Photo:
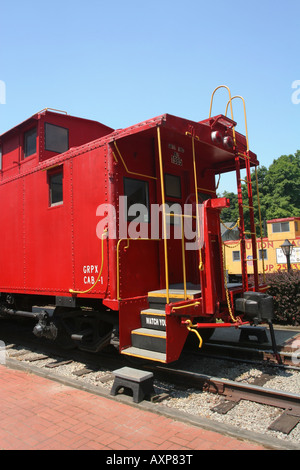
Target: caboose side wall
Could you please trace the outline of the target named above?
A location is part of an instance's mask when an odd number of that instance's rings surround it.
[[[79,293],[77,295],[81,297],[94,297],[98,298],[111,297],[109,280],[112,275],[112,267],[113,263],[108,254],[109,246],[116,244],[115,240],[109,240],[104,233],[97,233],[97,226],[99,219],[97,212],[98,207],[110,203],[110,185],[107,152],[107,144],[97,146],[86,153],[81,153],[72,160],[73,165],[70,176],[72,183],[72,218],[71,229],[73,260],[73,278],[74,286],[68,286]],[[103,259],[102,256],[102,246],[103,248]],[[99,282],[96,282],[99,275]]]
[[[7,230],[1,230],[0,237],[1,248],[0,253],[0,291],[9,292],[59,296],[64,295],[71,296],[69,289],[84,291],[92,287],[101,267],[101,243],[96,233],[97,218],[96,213],[98,205],[107,201],[105,146],[100,146],[90,151],[86,148],[83,153],[77,152],[74,155],[70,152],[48,160],[47,164],[0,184],[0,224]],[[49,198],[49,180],[51,176],[60,172],[63,176],[63,200],[51,206]],[[107,261],[107,247],[104,243],[103,274],[90,296],[103,298],[107,293],[108,266]]]
[[[48,295],[70,295],[69,288],[85,290],[91,286],[99,268],[96,262],[101,256],[100,242],[96,236],[96,209],[98,204],[104,202],[102,194],[104,169],[102,159],[106,160],[101,152],[89,152],[90,145],[83,152],[72,150],[60,154],[62,148],[54,150],[47,140],[46,127],[64,132],[66,149],[76,147],[111,133],[112,129],[97,122],[44,110],[0,136],[0,146],[2,155],[0,173],[0,218],[1,228],[0,241],[1,245],[0,256],[1,269],[0,276],[0,291],[5,292],[28,293]],[[60,201],[50,201],[50,181],[52,176],[61,173],[63,185],[62,192],[64,198]],[[26,156],[26,136],[33,131],[34,136],[30,155]],[[103,277],[93,293],[96,296],[107,288]],[[88,260],[93,246],[95,250],[93,263]],[[88,224],[94,236],[84,233]],[[81,249],[87,254],[81,256]]]

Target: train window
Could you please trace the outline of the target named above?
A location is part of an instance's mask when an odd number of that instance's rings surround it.
[[[62,204],[63,200],[63,171],[61,170],[59,171],[53,172],[48,175],[49,189],[49,205],[52,206]]]
[[[181,181],[179,176],[169,174],[165,174],[164,178],[165,180],[165,188],[166,196],[174,198],[181,199]]]
[[[2,169],[2,148],[0,145],[0,172]]]
[[[265,249],[260,249],[259,252],[259,260],[263,260],[262,259],[266,260],[267,258],[267,250]]]
[[[233,257],[233,261],[240,261],[240,251],[233,251],[232,253]]]
[[[143,214],[144,222],[149,222],[149,192],[148,183],[144,181],[128,178],[124,177],[124,194],[127,199],[127,209],[128,211],[135,204],[139,204],[144,206],[143,210]],[[138,217],[140,214],[131,215],[130,216],[127,211],[127,221],[131,221]]]
[[[272,226],[272,232],[275,233],[285,232],[289,232],[289,222],[279,222],[277,223],[273,223]]]
[[[36,144],[37,134],[37,130],[38,129],[34,128],[24,133],[24,158],[28,157],[36,153]]]
[[[45,123],[45,150],[51,151],[53,152],[62,153],[68,150],[69,146],[69,133],[68,129],[48,123]]]

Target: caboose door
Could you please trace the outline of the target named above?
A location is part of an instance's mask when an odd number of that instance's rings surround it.
[[[177,171],[176,174],[172,168],[172,173],[168,169],[164,176],[165,199],[166,221],[167,254],[169,285],[183,283],[183,268],[185,255],[183,222],[184,224],[183,216],[185,192],[184,175]]]
[[[196,197],[195,193],[194,168],[190,140],[185,137],[174,134],[169,134],[158,128],[158,149],[159,169],[158,200],[166,207],[163,223],[166,234],[163,247],[160,243],[160,261],[161,285],[166,284],[169,288],[173,285],[185,287],[188,283],[196,286],[200,285],[199,264],[199,253],[197,231]]]

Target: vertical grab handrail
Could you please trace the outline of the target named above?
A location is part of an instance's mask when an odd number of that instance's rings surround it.
[[[194,184],[195,188],[196,206],[196,220],[198,237],[199,245],[199,271],[203,271],[204,267],[202,259],[202,253],[200,243],[200,225],[199,216],[200,218],[199,211],[198,189],[197,176],[196,158],[195,153],[195,138],[191,133],[187,132],[186,131],[186,135],[191,135],[192,141],[192,154],[193,162]],[[196,138],[199,140],[198,136]]]
[[[227,103],[225,112],[225,116],[227,116],[228,106],[230,103],[231,111],[232,118],[233,120],[232,101],[235,99],[241,99],[243,102],[244,117],[245,123],[246,142],[247,152],[246,150],[248,162],[250,157],[249,154],[249,145],[248,130],[247,121],[246,108],[245,101],[243,97],[239,95],[236,95],[231,98]],[[261,243],[262,251],[261,249],[262,257],[262,261],[263,277],[265,283],[265,268],[263,248],[262,222],[261,215],[260,199],[259,192],[257,172],[256,166],[255,168],[256,185],[257,193],[258,209],[259,217],[259,221],[260,235]],[[248,184],[252,184],[251,179],[250,177],[250,181],[249,180]]]
[[[167,305],[169,302],[169,280],[168,265],[167,242],[166,218],[165,197],[164,179],[162,158],[161,139],[160,128],[158,125],[157,130],[158,147],[159,155],[160,180],[161,186],[161,193],[163,208],[163,228],[164,232],[163,236],[164,244],[164,250],[165,270],[166,292],[166,297]]]
[[[185,240],[184,227],[184,218],[185,217],[181,216],[181,234],[182,240],[181,238],[182,255],[183,271],[183,275],[184,293],[184,300],[187,300],[187,292],[186,275],[186,271],[185,252],[185,248],[184,244]]]
[[[229,103],[231,106],[231,110],[232,120],[233,120],[232,101],[235,99],[241,99],[243,102],[244,115],[245,123],[246,141],[247,145],[247,155],[249,151],[249,145],[248,132],[247,123],[246,110],[245,101],[243,97],[239,95],[235,95],[237,96],[233,96],[227,103],[225,112],[225,116],[227,116],[228,107]]]
[[[228,86],[224,85],[219,85],[221,86],[216,87],[212,94],[211,99],[210,105],[209,118],[211,118],[211,113],[212,109],[213,99],[215,94],[218,89],[223,88],[227,89],[227,90],[229,94],[229,98],[231,113],[231,118],[233,122],[233,114],[232,103],[231,92]],[[235,129],[234,126],[232,129],[233,133],[234,147],[236,144],[235,133]]]

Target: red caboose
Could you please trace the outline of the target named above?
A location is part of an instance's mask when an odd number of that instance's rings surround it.
[[[251,225],[251,238],[255,239],[250,166],[258,166],[257,156],[248,149],[248,139],[235,131],[236,122],[221,114],[201,122],[194,122],[166,114],[125,129],[115,131],[99,123],[55,112],[44,110],[1,136],[0,199],[0,266],[1,315],[23,315],[36,318],[35,334],[57,340],[66,345],[74,344],[85,350],[97,352],[109,343],[117,345],[122,353],[163,362],[175,361],[179,357],[189,332],[196,333],[201,344],[204,332],[216,327],[237,326],[242,324],[272,318],[270,299],[264,294],[265,286],[259,286],[256,269],[254,287],[248,284],[246,256],[242,259],[243,281],[240,285],[227,285],[224,269],[223,250],[220,232],[220,212],[230,201],[216,196],[215,176],[223,172],[235,171],[240,196],[240,168],[247,169]],[[243,202],[240,197],[240,241],[242,254],[246,235],[243,222]],[[256,240],[253,245],[255,263]],[[229,100],[232,112],[232,96]]]

